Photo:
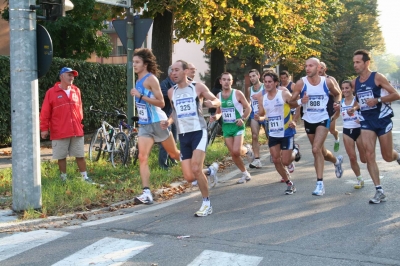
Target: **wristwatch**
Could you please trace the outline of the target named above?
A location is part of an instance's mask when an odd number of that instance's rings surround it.
[[[381,101],[381,97],[380,97],[378,98],[377,99],[378,103],[379,103],[383,102]]]

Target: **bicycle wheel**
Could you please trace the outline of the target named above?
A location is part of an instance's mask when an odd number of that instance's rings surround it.
[[[119,132],[119,134],[118,132],[114,138],[114,139],[111,156],[111,160],[112,164],[114,167],[121,166],[126,166],[127,158],[128,160],[129,145],[129,141],[125,133]]]
[[[104,129],[100,128],[93,134],[89,148],[89,159],[94,162],[94,161],[98,161],[104,148],[105,143],[104,141],[104,137],[103,130]]]
[[[211,126],[210,133],[208,139],[208,145],[212,145],[215,139],[217,134],[220,132],[221,128],[220,123],[219,125],[218,121],[214,121],[212,125]]]
[[[129,137],[129,153],[130,159],[133,159],[133,163],[135,166],[138,158],[138,138],[137,133],[131,133]]]

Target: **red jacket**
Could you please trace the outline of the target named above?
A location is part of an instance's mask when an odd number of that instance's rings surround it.
[[[50,129],[50,139],[55,140],[77,136],[83,136],[84,134],[82,121],[83,119],[83,114],[81,98],[81,94],[79,88],[73,85],[72,84],[69,98],[64,90],[59,87],[60,82],[57,82],[54,86],[47,91],[43,102],[40,114],[40,131],[42,132]]]

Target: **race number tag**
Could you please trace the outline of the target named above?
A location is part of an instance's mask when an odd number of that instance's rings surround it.
[[[269,132],[272,133],[276,133],[280,132],[284,130],[283,125],[283,120],[281,116],[273,116],[275,117],[270,117],[268,118],[269,126]]]
[[[309,98],[309,100],[307,104],[307,109],[306,107],[307,112],[312,112],[316,113],[323,112],[326,110],[326,106],[321,106],[323,105],[324,95],[310,95]]]
[[[149,120],[148,113],[146,108],[146,104],[140,103],[136,103],[136,106],[139,118],[139,122],[141,122],[145,123],[149,122]]]
[[[177,99],[176,102],[176,107],[177,117],[180,118],[195,117],[197,113],[195,101],[194,101],[193,97],[189,97],[187,98]]]
[[[223,121],[227,123],[234,123],[236,120],[235,112],[235,108],[234,107],[231,107],[227,108],[221,108],[222,113]]]
[[[341,111],[344,123],[345,122],[349,122],[356,121],[358,118],[356,114],[357,113],[353,113],[351,116],[348,114],[348,110],[354,107],[350,106],[344,106],[346,107],[341,107]]]
[[[252,98],[251,102],[252,100],[252,109],[254,113],[254,114],[258,114],[259,109],[258,100],[253,100]]]
[[[357,98],[358,96],[360,106],[360,110],[363,111],[369,110],[377,108],[377,106],[376,105],[371,107],[367,105],[367,100],[370,99],[374,98],[372,90],[367,90],[369,91],[359,92],[357,94]]]

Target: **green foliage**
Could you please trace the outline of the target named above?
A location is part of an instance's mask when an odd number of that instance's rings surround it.
[[[126,67],[122,65],[108,65],[68,59],[54,58],[50,69],[43,77],[39,79],[39,103],[42,104],[46,91],[53,86],[59,79],[59,72],[62,67],[67,66],[79,71],[79,76],[75,79],[74,84],[79,87],[81,91],[84,110],[84,124],[85,132],[89,132],[99,127],[100,123],[99,118],[89,111],[90,105],[108,111],[112,111],[113,106],[122,107],[125,111],[127,108],[126,93]],[[0,144],[10,143],[11,129],[11,104],[10,89],[11,85],[10,80],[10,68],[9,57],[4,56],[0,56],[0,68],[3,74],[0,78],[0,92],[3,96],[3,101],[0,107]]]

